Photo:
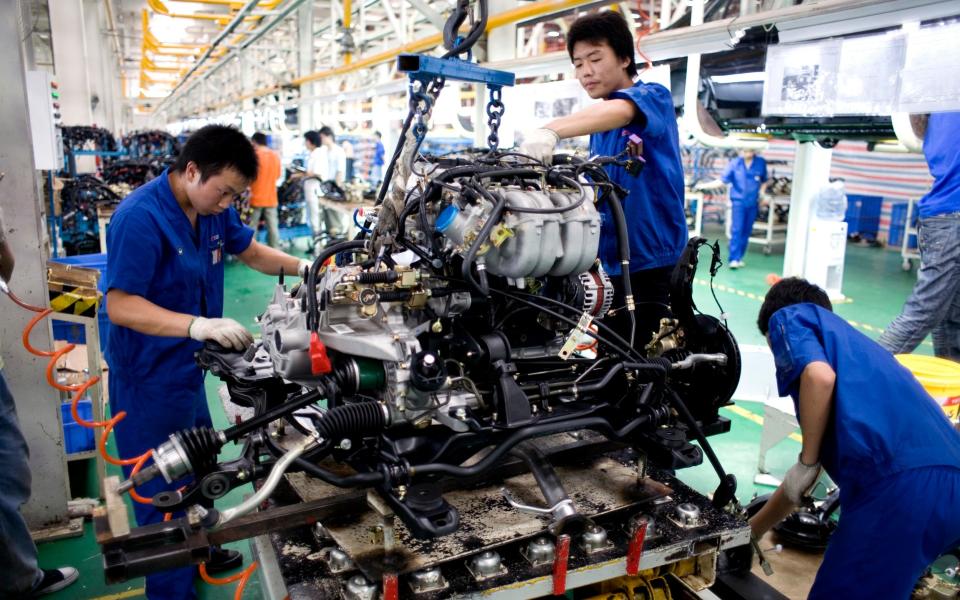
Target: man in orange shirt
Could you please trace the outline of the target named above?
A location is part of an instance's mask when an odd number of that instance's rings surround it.
[[[258,172],[256,180],[250,186],[251,194],[250,203],[253,210],[250,225],[256,230],[259,226],[261,215],[266,219],[268,235],[267,242],[270,247],[275,248],[279,247],[277,182],[281,176],[282,169],[279,155],[267,146],[267,136],[261,132],[256,132],[251,138],[256,152],[258,164]]]

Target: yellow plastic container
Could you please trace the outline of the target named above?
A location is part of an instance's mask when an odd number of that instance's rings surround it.
[[[894,356],[903,366],[910,370],[925,389],[942,407],[951,420],[957,420],[960,409],[960,363],[931,356],[911,354],[901,354]]]

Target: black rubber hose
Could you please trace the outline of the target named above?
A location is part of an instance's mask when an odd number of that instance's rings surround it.
[[[493,228],[499,223],[506,201],[504,197],[497,198],[482,188],[477,188],[494,206],[486,221],[480,230],[477,236],[464,256],[461,268],[461,274],[464,280],[475,290],[483,296],[489,296],[490,289],[484,276],[479,283],[474,279],[471,272],[471,267],[482,244],[488,239]]]
[[[316,332],[319,327],[319,310],[317,302],[317,287],[319,270],[329,257],[348,250],[364,249],[367,243],[362,240],[352,240],[335,244],[323,249],[314,261],[309,270],[307,280],[307,325],[311,331]]]
[[[385,271],[369,272],[361,273],[358,277],[358,283],[363,284],[392,283],[399,280],[400,276],[396,271],[390,270]]]
[[[634,346],[636,325],[635,306],[633,297],[630,267],[630,250],[626,219],[620,199],[616,191],[611,190],[607,199],[615,224],[620,255],[621,269],[624,291],[630,323],[630,335],[629,344],[631,348]]]
[[[402,149],[405,143],[405,137],[408,131],[414,115],[414,111],[410,110],[404,123],[401,130],[397,145],[387,168],[384,174],[384,178],[379,191],[375,206],[380,206],[383,202],[388,188],[392,178],[396,162],[402,152]]]

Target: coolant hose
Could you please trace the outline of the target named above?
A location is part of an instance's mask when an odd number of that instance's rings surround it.
[[[625,300],[630,322],[630,336],[629,341],[631,349],[634,345],[636,323],[635,310],[635,304],[632,292],[632,287],[630,267],[630,249],[626,219],[619,196],[615,190],[611,190],[607,202],[610,207],[615,224],[619,250],[620,254],[621,272],[623,283]]]

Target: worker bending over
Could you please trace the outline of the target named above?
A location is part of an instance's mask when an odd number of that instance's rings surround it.
[[[128,413],[115,429],[118,453],[124,458],[135,457],[164,443],[170,434],[186,428],[212,426],[204,389],[204,375],[193,357],[206,340],[241,352],[254,340],[250,332],[239,322],[223,317],[225,255],[236,255],[244,264],[265,274],[302,273],[310,263],[259,243],[231,205],[255,179],[258,171],[255,149],[242,133],[230,127],[210,124],[190,136],[173,167],[123,199],[108,228],[107,309],[111,323],[106,351],[110,367],[109,396],[112,414]],[[194,566],[146,576],[146,594],[152,600],[194,598]],[[214,573],[239,566],[243,559],[235,552],[216,548],[206,570]],[[161,521],[165,515],[151,505],[134,503],[136,519],[141,526]],[[167,483],[160,477],[137,488],[144,497],[179,488],[184,482]]]
[[[923,571],[941,554],[960,545],[960,438],[939,406],[912,375],[891,354],[834,314],[826,292],[802,279],[788,277],[771,287],[759,312],[758,325],[773,351],[780,395],[792,396],[803,438],[801,454],[771,498],[750,521],[752,533],[758,538],[793,511],[816,482],[821,466],[840,488],[841,515],[808,598],[831,600],[876,599],[906,600]]]

